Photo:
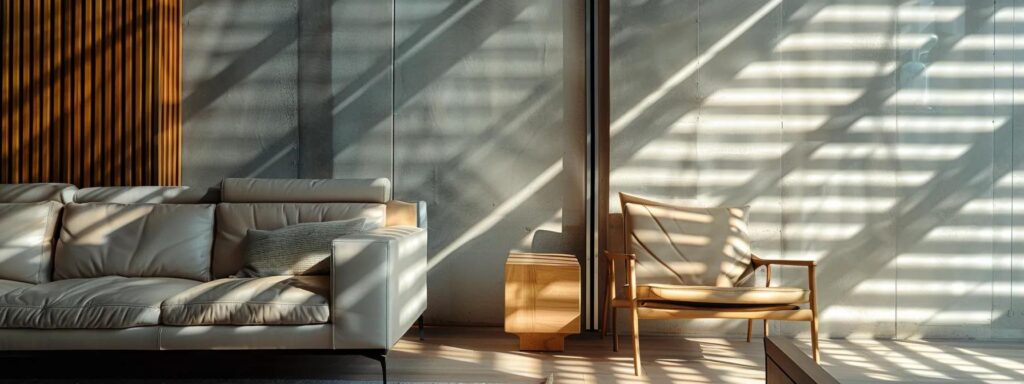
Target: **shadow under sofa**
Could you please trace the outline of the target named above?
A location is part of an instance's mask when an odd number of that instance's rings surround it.
[[[78,189],[68,184],[0,184],[0,351],[41,353],[45,351],[136,351],[295,350],[368,355],[384,364],[387,353],[426,309],[427,238],[425,205],[391,200],[388,179],[225,179],[219,190],[197,190],[184,187],[106,187]],[[271,230],[302,223],[356,219],[365,218],[364,230],[332,240],[329,275],[232,278],[242,266],[242,244],[248,229]]]

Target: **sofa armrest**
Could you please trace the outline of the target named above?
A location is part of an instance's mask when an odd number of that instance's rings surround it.
[[[425,229],[408,226],[396,226],[348,235],[334,240],[332,248],[333,258],[331,274],[333,349],[390,349],[415,322],[425,309],[427,301],[427,233]]]

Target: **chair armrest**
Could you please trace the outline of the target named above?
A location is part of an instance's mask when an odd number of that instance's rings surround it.
[[[774,265],[797,266],[809,267],[816,266],[816,261],[812,260],[799,260],[777,259],[764,259],[760,258],[755,255],[752,255],[751,263],[757,268],[761,266]]]
[[[334,240],[332,246],[331,287],[331,304],[334,349],[390,349],[424,312],[427,302],[427,233],[425,229],[408,226],[396,226],[348,235]]]

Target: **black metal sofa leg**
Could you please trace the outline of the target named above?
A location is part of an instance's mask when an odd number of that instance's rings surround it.
[[[381,354],[370,354],[364,355],[379,362],[381,366],[382,376],[382,382],[386,384],[387,382],[387,367],[386,362],[387,356],[385,352]]]
[[[417,319],[418,332],[419,340],[422,341],[424,340],[424,319],[422,315]]]

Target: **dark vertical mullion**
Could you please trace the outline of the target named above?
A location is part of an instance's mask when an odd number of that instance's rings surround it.
[[[610,192],[610,113],[610,4],[609,0],[592,0],[591,13],[591,25],[589,38],[591,42],[588,57],[588,67],[591,73],[588,85],[589,113],[592,158],[590,163],[591,187],[593,197],[591,209],[595,218],[592,223],[595,227],[593,231],[595,252],[591,256],[596,260],[605,260],[599,255],[607,249],[608,241],[608,223]],[[597,304],[604,305],[600,298],[604,296],[600,289],[607,285],[599,279],[606,276],[602,271],[600,263],[595,263],[595,269],[592,273],[599,278],[595,280],[595,292],[602,293],[594,296],[592,304],[597,308]],[[599,311],[594,311],[595,318]]]

